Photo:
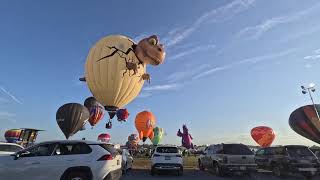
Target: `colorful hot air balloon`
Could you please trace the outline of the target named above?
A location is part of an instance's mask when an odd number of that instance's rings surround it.
[[[99,121],[103,119],[104,113],[104,107],[103,107],[99,105],[94,105],[96,106],[91,107],[89,113],[90,111],[90,115],[89,122],[92,127],[96,125]]]
[[[134,144],[138,144],[140,140],[138,135],[136,134],[130,134],[132,135],[128,136],[128,141],[134,143]]]
[[[303,106],[299,108],[292,112],[289,118],[289,124],[292,129],[297,133],[304,137],[317,143],[320,144],[320,121],[317,116],[316,112],[313,105],[306,105],[308,106]],[[316,104],[315,106],[318,113],[319,111],[320,113],[320,105]]]
[[[255,141],[258,144],[262,147],[269,147],[271,145],[275,138],[275,134],[272,128],[265,126],[260,126],[253,128],[251,131],[251,135],[252,137]]]
[[[111,136],[110,135],[106,133],[103,133],[98,136],[98,141],[105,142],[105,143],[109,143],[111,139]]]
[[[119,111],[118,109],[116,113],[118,120],[119,121],[126,121],[128,119],[129,115],[129,113],[127,109],[119,109]]]
[[[137,44],[127,37],[119,35],[111,35],[105,37],[97,42],[90,50],[89,54],[87,57],[85,68],[85,78],[79,78],[83,81],[86,81],[89,88],[95,98],[103,105],[108,112],[111,120],[115,115],[117,109],[123,107],[135,99],[140,92],[145,80],[148,80],[150,76],[146,72],[146,64],[158,65],[162,63],[165,57],[165,52],[162,44],[160,44],[157,36],[151,36],[142,40]]]
[[[151,140],[153,144],[154,145],[158,145],[161,141],[163,137],[164,133],[164,132],[163,128],[156,127],[154,129],[153,128],[154,136],[152,140]]]
[[[193,148],[191,149],[195,148],[193,146],[193,142],[192,144],[193,137],[189,133],[188,129],[186,125],[183,125],[183,132],[181,132],[179,128],[179,131],[178,129],[177,136],[182,138],[182,146],[188,149]]]
[[[71,136],[79,131],[85,124],[88,121],[89,117],[89,112],[86,107],[80,104],[76,103],[67,103],[59,108],[56,114],[56,120],[61,130],[64,134],[67,139]]]
[[[88,97],[84,102],[84,106],[90,111],[91,108],[98,105],[102,105],[93,97]]]
[[[155,127],[156,121],[155,117],[152,112],[146,111],[144,111],[137,114],[135,120],[135,126],[139,134],[139,138],[143,140],[144,143],[149,136],[150,141],[154,137],[153,128]]]
[[[5,138],[8,143],[17,143],[19,141],[21,133],[21,130],[19,129],[9,129],[11,130],[7,130],[4,135]]]

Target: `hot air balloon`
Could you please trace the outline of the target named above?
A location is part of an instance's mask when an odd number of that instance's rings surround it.
[[[314,109],[314,106],[312,105],[303,106],[299,108],[292,112],[289,118],[289,124],[292,129],[297,133],[304,137],[317,143],[320,144],[320,121],[317,116],[315,109],[316,107],[317,112],[319,112],[320,108],[320,104],[316,104]]]
[[[188,149],[192,148],[193,150],[193,145],[192,141],[193,139],[191,135],[190,133],[189,135],[188,129],[186,125],[183,125],[183,132],[180,131],[180,129],[178,130],[177,135],[178,136],[182,138],[182,146]]]
[[[95,106],[102,105],[93,97],[88,97],[84,102],[84,106],[90,111],[91,108]]]
[[[147,111],[144,111],[137,114],[135,120],[135,126],[138,131],[139,135],[139,138],[143,140],[144,143],[149,136],[150,141],[154,136],[153,129],[155,127],[156,121],[155,117],[151,112]]]
[[[80,104],[76,103],[67,103],[59,108],[56,114],[56,120],[61,130],[64,134],[67,139],[71,136],[78,132],[84,125],[88,120],[89,118],[89,112],[86,107]]]
[[[140,92],[145,80],[151,79],[150,77],[146,72],[146,64],[157,65],[161,64],[164,60],[165,56],[165,52],[162,44],[159,43],[158,37],[154,35],[143,39],[137,44],[127,37],[119,35],[111,35],[105,37],[97,42],[90,50],[89,54],[88,54],[85,66],[85,77],[79,79],[82,81],[86,81],[89,88],[94,97],[103,105],[108,112],[111,120],[115,116],[117,109],[123,107],[135,99]]]
[[[104,107],[103,107],[99,105],[94,105],[96,106],[91,107],[89,112],[90,112],[89,122],[92,127],[94,127],[99,121],[103,119],[104,113]]]
[[[251,135],[252,137],[255,141],[258,144],[262,147],[269,147],[271,145],[275,138],[275,134],[272,128],[265,126],[260,126],[253,128],[251,131]]]
[[[152,140],[151,140],[153,144],[154,145],[158,145],[161,141],[164,134],[164,132],[163,128],[157,127],[156,126],[153,130],[154,134],[154,136]]]
[[[117,109],[116,116],[117,114],[118,121],[126,121],[129,116],[129,113],[127,109],[119,109],[118,111]]]
[[[7,130],[4,135],[5,138],[8,143],[17,143],[19,141],[21,133],[21,129],[9,129],[11,130]]]
[[[134,143],[134,144],[138,144],[140,140],[138,135],[136,134],[130,134],[132,135],[128,136],[128,141]]]
[[[105,142],[105,143],[109,143],[111,139],[111,136],[110,135],[106,133],[103,133],[98,136],[98,141]]]

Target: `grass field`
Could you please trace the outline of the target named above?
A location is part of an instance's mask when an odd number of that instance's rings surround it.
[[[133,167],[135,169],[150,169],[151,165],[151,159],[149,158],[134,158],[134,162]],[[184,167],[187,168],[193,168],[197,167],[197,163],[198,157],[190,156],[188,157],[183,157]]]

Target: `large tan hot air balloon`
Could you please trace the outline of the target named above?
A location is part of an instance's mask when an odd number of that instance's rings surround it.
[[[146,64],[157,65],[162,63],[165,57],[165,52],[162,44],[160,44],[157,36],[153,35],[143,39],[137,44],[127,37],[120,35],[109,35],[100,40],[91,48],[85,64],[85,78],[80,78],[80,80],[86,81],[89,88],[94,97],[102,104],[109,113],[111,119],[113,118],[117,109],[126,105],[138,96],[141,90],[145,80],[149,80],[150,76],[146,72]]]

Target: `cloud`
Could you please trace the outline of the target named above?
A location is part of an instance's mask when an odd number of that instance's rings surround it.
[[[182,86],[181,84],[174,83],[172,84],[157,85],[144,88],[143,90],[148,91],[165,91],[172,90],[176,90]]]
[[[210,68],[210,65],[206,64],[204,64],[202,65],[193,67],[185,68],[186,69],[185,71],[181,71],[175,72],[168,76],[167,80],[171,83],[175,82],[192,77],[193,76],[208,68]]]
[[[202,77],[205,77],[212,74],[217,72],[222,71],[233,68],[233,67],[244,64],[254,64],[263,61],[280,57],[290,54],[296,51],[296,49],[290,49],[281,52],[264,55],[251,58],[249,58],[236,62],[222,66],[213,67],[213,68],[206,71],[200,73],[192,78],[193,80],[198,79]]]
[[[23,103],[19,100],[17,98],[4,88],[2,87],[0,87],[0,90],[8,96],[14,101],[19,104],[21,104]]]
[[[246,27],[237,34],[237,37],[246,37],[249,39],[257,39],[262,36],[261,35],[270,30],[282,24],[285,24],[293,22],[300,19],[305,16],[313,12],[318,8],[320,4],[318,4],[314,6],[305,10],[299,12],[295,14],[287,16],[276,17],[269,19],[266,20],[260,24],[253,26]]]
[[[197,19],[189,26],[176,28],[169,34],[170,38],[167,37],[168,41],[165,44],[169,47],[175,45],[179,43],[188,37],[195,31],[199,28],[206,22],[213,23],[221,22],[230,19],[236,15],[237,14],[249,8],[255,1],[256,0],[235,0],[230,3],[224,6],[212,10],[207,12],[202,15]]]
[[[170,60],[174,60],[179,59],[188,55],[190,55],[198,52],[211,50],[212,49],[216,48],[216,45],[212,44],[207,44],[209,45],[197,46],[193,48],[189,48],[191,49],[172,55],[174,56],[169,56],[168,59]]]
[[[320,58],[320,49],[316,49],[316,51],[315,49],[311,55],[308,55],[303,58],[306,60],[315,60]]]

